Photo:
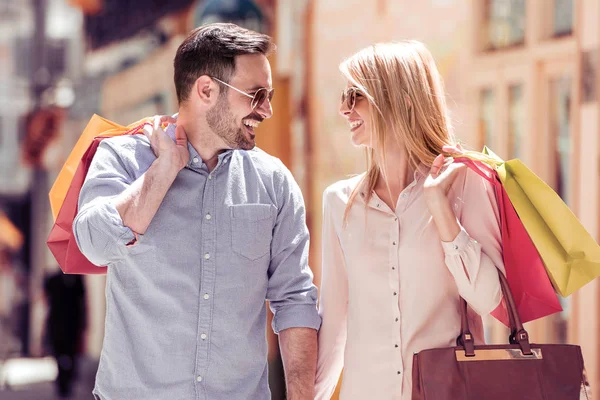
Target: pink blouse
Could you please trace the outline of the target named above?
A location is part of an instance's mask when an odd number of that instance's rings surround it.
[[[488,314],[498,306],[502,296],[496,267],[503,269],[500,226],[497,206],[492,186],[470,169],[460,169],[448,195],[462,229],[453,242],[441,242],[434,222],[423,198],[423,185],[428,169],[423,166],[415,174],[415,179],[401,194],[393,211],[375,193],[365,207],[365,192],[358,196],[349,214],[347,225],[343,226],[343,215],[350,194],[362,176],[337,182],[324,191],[322,278],[319,310],[323,322],[320,330],[316,388],[316,399],[331,398],[343,368],[340,399],[396,399],[407,400],[411,398],[413,353],[425,349],[455,345],[460,329],[460,295],[468,302],[472,333],[477,344],[483,343],[483,329],[480,315]]]

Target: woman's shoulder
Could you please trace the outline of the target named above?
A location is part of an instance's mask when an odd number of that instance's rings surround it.
[[[357,175],[347,179],[337,181],[326,188],[323,194],[323,201],[328,204],[335,203],[340,203],[347,204],[351,194],[354,190],[361,182],[365,174]]]
[[[337,181],[326,188],[323,195],[330,196],[340,196],[349,197],[352,192],[361,182],[365,174],[364,173],[359,175],[354,176],[347,179]]]

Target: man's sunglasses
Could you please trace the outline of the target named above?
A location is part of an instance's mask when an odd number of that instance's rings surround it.
[[[260,88],[252,95],[241,90],[217,78],[213,77],[211,78],[226,86],[233,89],[238,92],[252,99],[251,106],[252,110],[261,107],[267,98],[270,103],[272,99],[274,94],[274,89]]]
[[[341,97],[341,103],[345,103],[345,104],[349,111],[353,110],[356,104],[357,95],[359,97],[363,96],[359,88],[355,87],[349,87],[344,90],[343,91]]]

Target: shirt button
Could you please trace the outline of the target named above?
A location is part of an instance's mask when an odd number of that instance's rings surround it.
[[[200,160],[196,157],[193,158],[193,163],[198,163],[199,161]]]
[[[211,220],[212,218],[213,217],[209,214],[207,214],[205,218],[207,219],[205,220]]]
[[[205,334],[201,334],[201,339],[205,340],[207,337],[207,335]]]
[[[203,378],[201,376],[197,376],[196,378],[197,382],[202,382]]]
[[[209,173],[208,180],[211,180],[212,179],[212,175],[210,174]]]
[[[208,253],[207,252],[204,256],[204,257],[206,260],[210,259],[210,254]]]

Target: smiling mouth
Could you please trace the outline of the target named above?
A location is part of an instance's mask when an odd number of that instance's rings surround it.
[[[352,132],[356,130],[364,124],[364,121],[360,120],[358,121],[354,121],[350,122],[351,133]]]

